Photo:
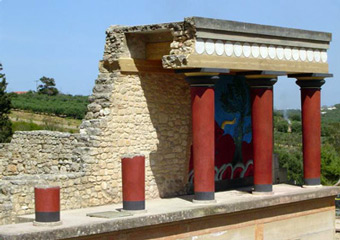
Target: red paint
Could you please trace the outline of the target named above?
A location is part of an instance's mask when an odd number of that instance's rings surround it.
[[[253,142],[248,143],[244,141],[242,143],[242,148],[243,164],[245,165],[247,164],[249,160],[253,160]]]
[[[215,192],[214,179],[214,159],[215,151],[214,147],[215,135],[215,131],[214,127],[215,122],[214,117],[214,89],[210,87],[191,87],[192,113],[193,148],[194,170],[194,192]]]
[[[127,157],[122,159],[122,183],[123,197],[123,201],[145,201],[145,156],[136,156],[131,158]]]
[[[56,212],[60,211],[60,187],[50,187],[42,188],[37,187],[34,189],[35,195],[35,211],[38,212]]]
[[[304,179],[316,178],[320,178],[321,152],[321,125],[320,102],[320,89],[314,88],[316,89],[301,88],[302,117],[303,144]]]
[[[231,135],[227,134],[224,135],[224,130],[220,128],[216,122],[215,123],[215,165],[218,169],[222,167],[222,165],[230,163],[232,163],[233,157],[235,153],[235,146],[234,141]]]
[[[254,185],[268,184],[272,184],[272,164],[273,142],[273,122],[272,118],[273,114],[273,90],[266,88],[251,88],[252,114],[253,151],[254,159]]]

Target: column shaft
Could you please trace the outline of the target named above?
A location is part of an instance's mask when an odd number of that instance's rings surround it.
[[[253,151],[254,157],[254,180],[255,192],[272,192],[272,165],[273,143],[273,92],[272,88],[251,88],[252,114]]]
[[[145,156],[141,155],[134,155],[136,156],[130,155],[132,156],[126,156],[122,157],[122,180],[123,202],[123,210],[145,210]]]
[[[321,149],[321,125],[320,102],[320,88],[301,88],[301,98],[302,122],[303,144],[303,159],[304,179],[305,185],[320,185]]]
[[[194,182],[195,200],[214,200],[215,183],[214,180],[214,157],[215,153],[214,144],[215,139],[214,132],[214,88],[202,86],[191,86],[192,112],[192,121],[193,143],[194,174]]]

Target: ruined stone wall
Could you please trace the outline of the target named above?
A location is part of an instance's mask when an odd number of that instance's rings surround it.
[[[13,222],[17,215],[34,213],[33,187],[40,184],[49,184],[61,186],[61,209],[68,209],[101,205],[122,202],[121,184],[121,156],[128,154],[144,154],[146,159],[146,199],[174,196],[186,193],[191,141],[191,129],[190,90],[182,75],[171,73],[122,73],[117,66],[117,59],[122,56],[130,57],[132,53],[128,49],[125,33],[130,29],[117,27],[110,27],[107,32],[106,42],[103,59],[99,65],[99,74],[89,100],[88,112],[80,127],[80,134],[73,134],[44,131],[28,132],[16,132],[11,143],[0,146],[0,184],[0,224]],[[149,28],[169,29],[168,25],[157,25],[135,30],[150,30]]]
[[[133,74],[129,75],[117,74],[112,91],[110,113],[105,120],[106,126],[101,129],[100,142],[100,147],[95,157],[98,163],[97,169],[91,172],[100,179],[107,171],[112,179],[104,179],[108,187],[112,187],[111,191],[115,202],[121,201],[121,156],[128,154],[143,154],[146,158],[146,198],[152,198],[166,196],[172,196],[183,193],[187,182],[188,164],[190,149],[190,100],[189,87],[183,79],[173,74]]]
[[[83,198],[91,199],[91,193],[86,192],[88,186],[89,180],[86,173],[86,163],[83,159],[87,152],[86,141],[83,137],[78,134],[74,134],[46,131],[34,131],[32,132],[17,132],[14,134],[11,143],[0,145],[0,169],[2,170],[0,176],[0,224],[10,223],[16,220],[16,216],[34,212],[34,186],[45,184],[57,185],[61,187],[61,205],[62,209],[77,208],[81,206],[87,206],[87,203],[83,204]]]
[[[182,76],[174,74],[156,73],[124,73],[120,72],[117,61],[121,57],[143,57],[143,38],[133,38],[127,39],[125,32],[146,31],[157,29],[174,29],[174,33],[180,31],[183,26],[179,24],[143,26],[132,29],[127,27],[112,26],[108,29],[103,59],[99,65],[99,73],[88,108],[86,119],[81,126],[80,132],[89,136],[93,146],[91,153],[95,163],[91,165],[92,177],[96,179],[96,186],[109,202],[121,202],[121,156],[128,154],[144,154],[146,158],[146,198],[152,198],[177,195],[185,193],[187,180],[191,140],[190,118],[191,116],[189,87]]]
[[[32,175],[41,174],[52,174],[74,172],[79,172],[82,166],[79,156],[73,153],[75,146],[78,141],[74,135],[67,133],[44,131],[35,131],[29,132],[17,131],[13,136],[11,144],[4,145],[3,154],[2,158],[6,159],[8,161],[3,161],[3,166],[4,170],[3,175],[7,176],[23,174],[28,174]]]

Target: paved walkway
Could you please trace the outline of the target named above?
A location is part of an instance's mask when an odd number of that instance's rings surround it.
[[[216,203],[207,205],[193,204],[192,201],[193,195],[174,198],[150,200],[146,202],[147,212],[127,216],[123,216],[109,219],[105,218],[91,217],[85,216],[89,213],[112,211],[118,213],[117,209],[121,209],[121,204],[110,205],[72,210],[62,211],[61,216],[63,223],[62,225],[53,227],[33,227],[32,222],[0,226],[0,238],[9,239],[22,239],[23,235],[27,239],[50,239],[51,237],[64,238],[68,238],[108,232],[127,229],[134,227],[140,227],[172,222],[187,219],[193,219],[212,215],[229,213],[278,205],[307,200],[313,198],[318,198],[337,195],[339,192],[339,188],[333,187],[311,188],[303,188],[284,184],[274,185],[274,195],[254,195],[250,193],[250,189],[240,189],[216,193]],[[34,219],[34,215],[30,215],[22,217],[31,222]]]

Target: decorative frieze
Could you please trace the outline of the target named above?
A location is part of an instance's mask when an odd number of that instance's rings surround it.
[[[288,61],[313,62],[320,63],[326,63],[328,58],[326,50],[294,47],[274,45],[240,42],[225,41],[219,40],[206,39],[198,38],[195,43],[195,52],[200,55],[212,55],[232,57],[256,58],[259,59],[283,60]]]

